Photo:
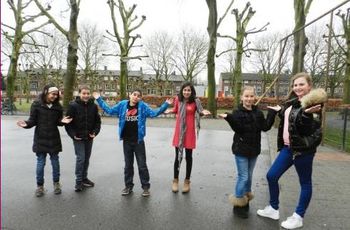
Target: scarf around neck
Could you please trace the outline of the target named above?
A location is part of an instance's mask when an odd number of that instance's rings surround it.
[[[178,146],[179,152],[178,158],[179,162],[179,168],[183,157],[183,145],[186,131],[187,127],[186,122],[186,106],[187,102],[183,101],[179,101],[179,119],[180,123],[179,125],[180,129],[179,136],[179,142]],[[198,136],[200,128],[200,114],[202,113],[203,109],[203,108],[199,99],[197,98],[195,98],[196,109],[195,116],[196,121],[197,137],[198,139]]]

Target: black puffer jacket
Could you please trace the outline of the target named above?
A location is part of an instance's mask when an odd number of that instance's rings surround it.
[[[73,118],[72,122],[65,126],[66,131],[71,138],[74,139],[74,136],[80,138],[84,140],[90,139],[89,134],[99,135],[101,124],[101,120],[100,116],[98,112],[98,108],[93,99],[92,98],[85,102],[80,99],[78,96],[75,101],[71,102],[66,115]]]
[[[321,120],[312,114],[305,113],[297,97],[286,102],[279,114],[281,120],[279,125],[277,142],[278,146],[278,151],[281,150],[284,145],[283,134],[284,121],[285,113],[286,109],[292,106],[291,111],[289,115],[289,126],[288,126],[290,146],[291,149],[294,154],[301,153],[305,154],[310,153],[315,153],[317,147],[320,143],[322,137],[321,128]]]
[[[27,126],[23,128],[30,128],[36,126],[35,128],[33,146],[32,148],[34,153],[57,153],[62,151],[62,148],[60,134],[57,126],[62,126],[61,120],[63,116],[63,110],[62,106],[58,103],[53,104],[51,108],[50,108],[44,103],[39,99],[32,103],[30,113],[30,118],[26,121]]]
[[[233,139],[232,150],[233,154],[240,155],[246,157],[254,157],[260,154],[261,150],[261,131],[268,131],[272,126],[274,122],[275,115],[278,113],[273,110],[269,109],[266,120],[264,117],[264,114],[255,106],[253,106],[252,110],[248,110],[243,107],[243,105],[239,105],[236,111],[235,109],[232,114],[227,114],[227,117],[225,119],[229,124],[235,133]]]

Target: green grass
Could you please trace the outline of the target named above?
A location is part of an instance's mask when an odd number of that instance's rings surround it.
[[[25,112],[27,112],[25,113],[29,112],[32,102],[31,101],[28,103],[27,104],[26,99],[22,99],[22,103],[20,104],[21,103],[17,100],[15,103],[15,105],[18,111]]]
[[[342,147],[342,140],[343,130],[334,128],[327,127],[326,131],[325,129],[324,140],[325,144],[335,147],[339,149]],[[346,131],[345,150],[346,152],[350,152],[350,131]]]

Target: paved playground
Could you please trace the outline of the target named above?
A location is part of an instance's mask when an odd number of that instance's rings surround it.
[[[126,197],[120,195],[124,186],[123,179],[123,158],[122,145],[117,136],[116,118],[104,118],[101,130],[94,143],[92,156],[90,161],[89,178],[95,182],[96,186],[81,193],[74,192],[75,178],[74,174],[75,158],[72,141],[67,135],[64,128],[60,128],[64,152],[60,153],[62,195],[54,195],[51,174],[51,166],[48,158],[45,171],[46,179],[45,186],[47,190],[44,197],[38,198],[34,196],[35,185],[35,155],[31,150],[34,129],[25,130],[16,126],[16,120],[27,117],[3,116],[1,120],[1,227],[8,230],[67,229],[206,229],[280,229],[279,222],[256,216],[256,209],[266,206],[268,199],[268,190],[265,175],[275,156],[276,129],[262,135],[262,153],[259,157],[254,176],[253,189],[256,196],[251,205],[249,218],[244,220],[233,216],[232,207],[228,202],[228,196],[233,190],[235,171],[231,147],[233,133],[224,120],[202,119],[202,126],[194,155],[190,194],[171,193],[171,184],[173,173],[174,150],[171,144],[175,120],[167,118],[149,119],[147,123],[147,134],[145,139],[148,165],[151,179],[151,196],[147,198],[141,196],[142,191],[136,168],[134,180],[135,185],[133,195]],[[349,181],[350,171],[350,156],[321,146],[314,163],[314,191],[312,200],[304,221],[304,229],[350,229],[350,185]],[[291,214],[297,201],[299,187],[295,169],[291,168],[281,181],[281,221]],[[185,165],[183,162],[179,178],[184,178]]]

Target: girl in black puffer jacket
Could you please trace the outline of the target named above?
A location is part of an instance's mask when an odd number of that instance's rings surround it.
[[[229,198],[234,207],[234,214],[243,218],[247,218],[248,214],[249,202],[253,197],[251,190],[252,178],[253,172],[257,158],[261,151],[261,131],[268,131],[274,123],[274,119],[277,112],[271,106],[267,115],[267,119],[264,118],[264,114],[254,105],[255,101],[255,91],[253,87],[246,86],[248,87],[243,88],[241,98],[242,102],[232,114],[219,114],[219,116],[225,119],[229,124],[235,133],[233,138],[232,151],[235,156],[236,167],[237,169],[237,178],[234,195],[230,195]]]
[[[50,156],[53,170],[54,194],[61,194],[61,187],[59,182],[60,176],[59,158],[58,153],[62,151],[62,147],[61,143],[60,134],[57,126],[61,126],[70,122],[72,120],[67,117],[62,118],[63,116],[63,109],[59,102],[59,89],[53,85],[46,85],[44,88],[42,93],[37,100],[32,103],[29,120],[25,121],[18,121],[17,125],[23,128],[29,129],[35,126],[33,146],[33,152],[35,152],[37,157],[37,166],[36,170],[37,188],[35,193],[37,197],[44,196],[44,170],[47,152]]]
[[[325,91],[321,89],[311,91],[312,84],[311,77],[305,73],[297,73],[291,80],[291,85],[292,91],[287,101],[283,106],[279,113],[281,120],[278,132],[278,147],[279,153],[272,165],[267,174],[267,179],[269,184],[270,198],[270,204],[263,209],[257,211],[257,215],[277,220],[279,219],[279,190],[278,179],[293,165],[294,165],[298,175],[301,188],[299,202],[292,216],[287,218],[287,220],[281,223],[282,228],[291,229],[299,228],[303,226],[303,218],[312,196],[312,168],[314,156],[317,148],[321,141],[321,120],[320,116],[322,104],[328,99]]]

